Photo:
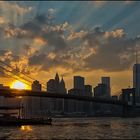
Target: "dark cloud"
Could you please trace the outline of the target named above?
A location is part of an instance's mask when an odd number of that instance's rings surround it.
[[[64,37],[63,39],[59,32],[54,31],[50,31],[50,32],[44,34],[43,37],[44,38],[45,38],[49,45],[53,47],[54,47],[55,51],[61,51],[61,50],[66,48],[67,47],[66,40],[65,42]]]
[[[137,37],[133,39],[129,38],[127,38],[125,31],[122,29],[118,29],[111,31],[104,31],[100,28],[99,27],[92,30],[94,31],[89,32],[83,36],[81,42],[77,45],[79,46],[75,46],[67,47],[64,49],[61,48],[65,48],[65,44],[64,42],[62,43],[60,49],[58,46],[58,51],[51,50],[45,54],[44,53],[44,52],[38,55],[35,55],[30,58],[30,64],[35,64],[33,65],[40,64],[41,65],[43,70],[46,70],[59,66],[69,69],[73,69],[73,71],[84,71],[101,69],[107,71],[119,71],[129,69],[134,62],[134,58],[136,44],[140,44],[140,38]],[[47,38],[53,42],[48,43],[57,46],[57,42],[55,38],[53,38],[56,35],[52,35],[53,37],[49,34],[48,34]],[[52,53],[56,56],[54,58],[50,58],[48,54]],[[74,43],[72,39],[70,42],[69,40],[69,46],[70,46],[71,42]],[[74,38],[74,41],[78,41],[76,40]],[[57,39],[60,37],[56,37]],[[60,40],[59,43],[61,42]]]
[[[28,32],[30,36],[26,36],[29,37],[34,37],[38,34],[39,35],[41,31],[41,27],[37,22],[36,24],[36,20],[34,21],[30,21],[21,26],[21,29],[27,31]],[[26,37],[25,35],[24,37]]]
[[[66,64],[65,60],[63,60],[61,56],[57,54],[58,55],[54,58],[49,58],[51,57],[47,54],[43,53],[39,54],[36,54],[29,58],[29,65],[33,66],[37,65],[35,66],[41,66],[41,69],[44,70],[50,70],[50,69],[58,66],[65,67],[65,68],[68,67],[67,62]]]
[[[47,62],[45,62],[46,60],[46,55],[44,54],[36,54],[32,56],[29,58],[29,64],[32,65],[42,65],[42,64]]]
[[[46,15],[42,14],[43,15],[39,15],[34,18],[34,20],[35,20],[37,24],[42,24],[40,25],[48,24],[48,19]]]
[[[88,34],[84,39],[88,41],[89,47],[93,47],[97,46],[97,50],[95,54],[92,54],[86,58],[84,60],[86,64],[85,67],[87,67],[90,69],[102,69],[108,71],[117,71],[129,69],[130,67],[134,62],[134,56],[136,44],[139,44],[140,42],[140,38],[130,39],[127,38],[125,34],[123,29],[116,29],[116,30],[108,32],[105,32],[98,30],[98,32],[96,32],[96,31],[91,34]],[[97,35],[95,34],[97,33]]]
[[[22,35],[22,32],[19,32],[18,36],[17,34],[17,37],[22,38],[22,37],[33,38],[39,37],[43,39],[45,42],[46,40],[47,45],[52,47],[55,49],[53,50],[59,51],[59,49],[65,49],[67,45],[66,41],[65,40],[62,35],[63,35],[64,29],[63,23],[62,25],[50,25],[48,24],[49,20],[47,16],[43,15],[39,15],[37,16],[32,20],[26,23],[19,28],[22,29],[24,31]]]
[[[126,32],[122,29],[115,29],[111,31],[104,31],[101,27],[97,27],[90,31],[71,32],[72,31],[67,30],[66,26],[69,26],[66,23],[57,25],[52,25],[48,24],[48,17],[44,15],[38,15],[30,21],[26,23],[20,27],[16,27],[10,26],[7,28],[6,33],[7,37],[13,37],[17,39],[23,38],[32,40],[38,37],[46,43],[36,51],[32,53],[28,53],[34,47],[33,45],[31,49],[31,44],[25,45],[23,49],[18,50],[29,54],[26,58],[29,66],[40,66],[42,70],[47,70],[58,66],[63,67],[66,69],[73,69],[73,71],[84,71],[96,69],[101,69],[107,71],[119,71],[128,69],[134,62],[134,58],[135,48],[137,44],[140,44],[140,37],[128,38]],[[18,61],[22,61],[18,58],[14,57],[11,59],[19,59]],[[0,28],[0,30],[4,30]]]

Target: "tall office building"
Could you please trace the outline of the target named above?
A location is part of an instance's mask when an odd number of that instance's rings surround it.
[[[65,82],[63,78],[60,80],[59,81],[59,76],[57,72],[55,78],[56,79],[50,79],[47,83],[47,92],[55,93],[59,93],[64,94],[67,92],[65,86]]]
[[[74,87],[72,89],[68,90],[68,94],[81,96],[85,96],[85,88],[84,81],[84,77],[78,76],[74,76],[74,81],[73,85]],[[73,110],[75,112],[82,112],[83,110],[83,102],[81,101],[71,101],[69,102],[68,103],[68,110]]]
[[[35,117],[39,115],[40,115],[40,111],[42,106],[41,103],[42,99],[41,98],[33,97],[24,97],[26,98],[22,99],[23,101],[23,105],[25,109],[25,115],[24,113],[25,117],[26,118],[30,118]],[[41,91],[42,87],[40,83],[38,83],[40,82],[36,80],[34,81],[33,82],[31,86],[32,90],[33,91]]]
[[[55,88],[57,93],[59,93],[60,88],[60,84],[59,77],[58,73],[56,73],[55,80]]]
[[[134,64],[133,69],[133,88],[135,88],[136,92],[136,96],[139,96],[140,98],[140,64]]]
[[[65,82],[63,78],[62,77],[61,81],[57,72],[54,79],[50,79],[47,83],[47,92],[52,93],[62,94],[66,94],[67,91],[65,87]],[[62,112],[63,110],[63,99],[59,99],[55,98],[52,99],[51,97],[49,100],[50,109],[49,110],[54,113]]]
[[[77,89],[84,90],[84,77],[78,76],[74,76],[74,89]]]
[[[10,89],[10,87],[9,86],[5,86],[2,84],[0,84],[0,89]]]
[[[65,87],[65,83],[63,77],[62,78],[59,84],[60,88],[59,87],[60,93],[66,94],[65,93],[67,92]]]
[[[39,81],[35,80],[34,82],[33,80],[32,86],[32,90],[35,91],[41,91],[41,83],[40,85]]]
[[[85,96],[92,96],[92,86],[90,85],[85,85],[85,90],[84,88]]]
[[[54,79],[50,79],[47,83],[47,92],[51,93],[55,93],[56,92],[55,85],[55,80]]]
[[[107,86],[105,84],[101,84],[101,83],[97,85],[94,89],[94,97],[106,97],[106,92]]]
[[[102,77],[101,80],[102,84],[106,85],[106,89],[107,87],[106,92],[106,94],[105,92],[106,96],[111,96],[111,92],[110,83],[110,77]]]

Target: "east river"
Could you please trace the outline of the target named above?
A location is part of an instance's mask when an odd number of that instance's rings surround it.
[[[52,125],[47,125],[31,126],[11,127],[0,127],[0,139],[140,139],[140,118],[89,118],[56,118],[58,119],[53,119]]]

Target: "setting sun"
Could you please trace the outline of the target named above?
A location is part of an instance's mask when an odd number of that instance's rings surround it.
[[[26,83],[25,85],[23,82],[19,81],[14,81],[11,86],[11,88],[18,89],[27,89]]]

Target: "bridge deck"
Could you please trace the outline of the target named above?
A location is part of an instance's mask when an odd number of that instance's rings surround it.
[[[84,96],[72,95],[68,94],[52,93],[45,92],[39,91],[24,90],[8,89],[0,89],[0,96],[9,97],[27,96],[38,97],[43,97],[54,98],[69,99],[78,100],[91,102],[102,103],[110,104],[119,105],[127,105],[127,103],[121,102],[123,101],[109,99],[103,98],[99,98]]]

